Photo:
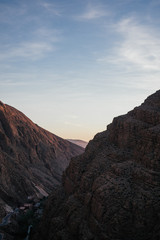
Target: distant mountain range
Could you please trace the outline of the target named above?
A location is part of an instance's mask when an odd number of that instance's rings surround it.
[[[84,148],[86,148],[86,147],[88,143],[88,142],[82,140],[72,139],[65,139],[68,140],[70,142],[71,142]]]
[[[33,195],[40,197],[43,193],[48,194],[61,182],[61,177],[62,173],[68,165],[71,158],[84,152],[84,149],[47,131],[35,124],[22,113],[16,109],[0,102],[0,217],[5,215],[7,209],[14,207],[26,201],[27,197]]]

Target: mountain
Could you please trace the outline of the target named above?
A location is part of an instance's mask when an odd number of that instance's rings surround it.
[[[33,239],[46,240],[44,239],[79,240],[156,240],[160,239],[160,90],[148,97],[142,105],[133,109],[125,115],[114,118],[112,123],[108,126],[107,130],[96,135],[86,148],[85,153],[72,159],[63,176],[63,184],[53,192],[49,198],[39,231],[34,235]]]
[[[68,140],[68,141],[73,143],[84,148],[86,148],[86,147],[88,143],[88,142],[82,140],[70,139],[65,139]]]
[[[52,191],[54,187],[60,184],[62,173],[68,165],[71,158],[84,152],[84,149],[65,140],[47,131],[35,124],[22,113],[14,108],[0,102],[0,217],[4,216],[7,209],[8,209],[24,202],[28,196],[35,196],[39,197],[43,195],[46,195]]]

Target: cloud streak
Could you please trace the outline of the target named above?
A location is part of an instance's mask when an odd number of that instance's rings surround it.
[[[109,14],[108,11],[101,6],[99,5],[93,5],[89,4],[86,9],[83,13],[76,17],[76,19],[81,21],[90,20],[98,19],[102,17],[107,16]]]
[[[56,6],[54,4],[45,2],[41,2],[40,5],[46,10],[50,13],[56,16],[61,16],[62,14],[62,12],[56,8]]]
[[[44,56],[45,53],[53,50],[53,46],[52,48],[51,44],[43,42],[38,42],[34,41],[32,42],[25,42],[20,44],[20,45],[9,50],[8,53],[6,53],[2,55],[0,53],[0,57],[4,59],[4,56],[6,56],[6,58],[10,58],[11,59],[19,57],[22,58],[33,58],[31,59],[35,60]]]
[[[128,18],[119,22],[115,27],[115,31],[119,34],[120,34],[122,40],[118,44],[115,50],[116,54],[114,58],[110,59],[112,63],[121,64],[119,63],[126,64],[130,64],[142,70],[158,71],[160,68],[160,37],[157,33],[147,26],[139,24],[133,19],[132,18]]]
[[[17,19],[24,17],[27,11],[27,6],[25,4],[21,4],[21,5],[17,7],[16,5],[12,5],[10,6],[6,4],[0,2],[0,10],[1,8],[0,21],[1,23],[5,23],[13,25],[14,24],[17,22]]]
[[[35,30],[37,31],[32,32],[32,39],[27,41],[22,41],[17,44],[12,44],[14,43],[8,44],[3,46],[3,50],[1,47],[0,59],[1,61],[6,60],[16,61],[19,59],[28,59],[33,60],[33,61],[44,57],[50,52],[52,52],[56,50],[56,43],[60,41],[60,34],[58,31],[54,30],[46,29],[43,28],[39,29]]]

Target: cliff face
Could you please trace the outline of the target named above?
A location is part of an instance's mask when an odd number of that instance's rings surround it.
[[[40,196],[42,194],[50,193],[61,181],[62,173],[69,163],[71,157],[75,156],[82,153],[83,149],[56,136],[36,125],[23,114],[14,108],[0,102],[0,216],[5,215],[5,210],[8,206],[15,206],[19,203],[26,201],[27,197],[34,195]]]
[[[84,154],[73,159],[71,161],[63,176],[63,185],[55,191],[49,199],[41,225],[40,235],[35,235],[33,239],[53,239],[70,240],[74,239],[87,240],[147,240],[156,240],[160,239],[160,90],[146,99],[142,105],[129,112],[128,114],[115,118],[106,131],[98,134],[95,137],[88,145]]]

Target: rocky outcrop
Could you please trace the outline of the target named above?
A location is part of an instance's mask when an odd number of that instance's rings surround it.
[[[28,196],[36,195],[37,197],[51,192],[61,181],[62,173],[69,163],[71,157],[81,154],[84,150],[82,148],[63,139],[41,128],[35,124],[22,113],[14,108],[0,102],[0,217],[4,216],[7,209],[8,205],[13,207],[25,201]]]
[[[136,108],[125,115],[113,119],[107,130],[96,135],[86,148],[85,153],[71,160],[70,164],[63,176],[63,186],[60,187],[50,196],[41,225],[41,230],[34,235],[33,239],[48,240],[54,239],[69,240],[77,239],[83,240],[160,240],[160,90],[148,97],[142,105]]]

